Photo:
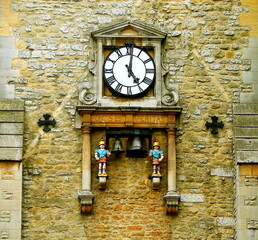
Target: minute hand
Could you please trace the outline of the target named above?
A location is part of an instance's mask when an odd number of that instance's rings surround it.
[[[132,67],[132,58],[133,60],[132,48],[131,50],[129,63],[129,67],[127,64],[126,66],[128,70],[128,77],[132,76],[131,75]]]

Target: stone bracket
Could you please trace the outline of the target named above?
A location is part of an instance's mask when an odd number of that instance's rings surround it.
[[[153,176],[153,175],[149,177],[152,181],[152,189],[155,190],[159,190],[160,188],[161,177],[162,178],[161,176]]]
[[[107,179],[107,175],[104,176],[98,175],[99,183],[99,190],[105,190],[106,188]]]
[[[79,201],[80,199],[81,209],[81,213],[86,214],[90,214],[92,211],[93,202],[95,195],[89,190],[82,190],[78,195]]]
[[[166,200],[167,210],[167,215],[177,215],[178,213],[178,208],[180,196],[181,195],[176,192],[170,192],[170,191],[164,196],[165,202]]]

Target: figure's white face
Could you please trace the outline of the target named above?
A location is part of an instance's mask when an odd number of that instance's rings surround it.
[[[154,150],[159,150],[159,146],[154,146]]]
[[[105,147],[105,145],[104,144],[100,144],[100,149],[104,149]]]

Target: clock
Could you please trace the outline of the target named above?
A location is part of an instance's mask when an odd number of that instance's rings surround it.
[[[106,58],[104,62],[103,69],[103,77],[106,85],[110,91],[117,95],[125,97],[136,97],[144,95],[153,85],[155,81],[155,72],[156,72],[154,60],[145,50],[135,46],[129,43],[125,46],[114,49]]]

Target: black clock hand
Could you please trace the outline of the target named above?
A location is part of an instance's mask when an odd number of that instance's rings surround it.
[[[128,66],[127,64],[125,65],[128,71],[128,77],[132,76],[131,75],[131,70],[130,66]]]
[[[130,66],[126,65],[125,65],[128,71],[128,74],[129,78],[131,76],[133,77],[134,81],[134,83],[139,83],[139,78],[136,77],[133,72],[131,68],[130,70]],[[129,77],[129,75],[129,73],[131,75]]]
[[[130,56],[129,67],[131,71],[132,69],[132,65],[133,53],[133,49],[131,46],[130,52]]]
[[[140,79],[136,77],[132,71],[130,71],[130,73],[134,80],[134,83],[139,83],[139,81]]]
[[[132,71],[132,64],[133,54],[133,50],[131,46],[130,48],[130,56],[129,65],[130,66],[126,65],[128,72],[128,77],[132,76],[131,75],[131,72],[129,71]]]

